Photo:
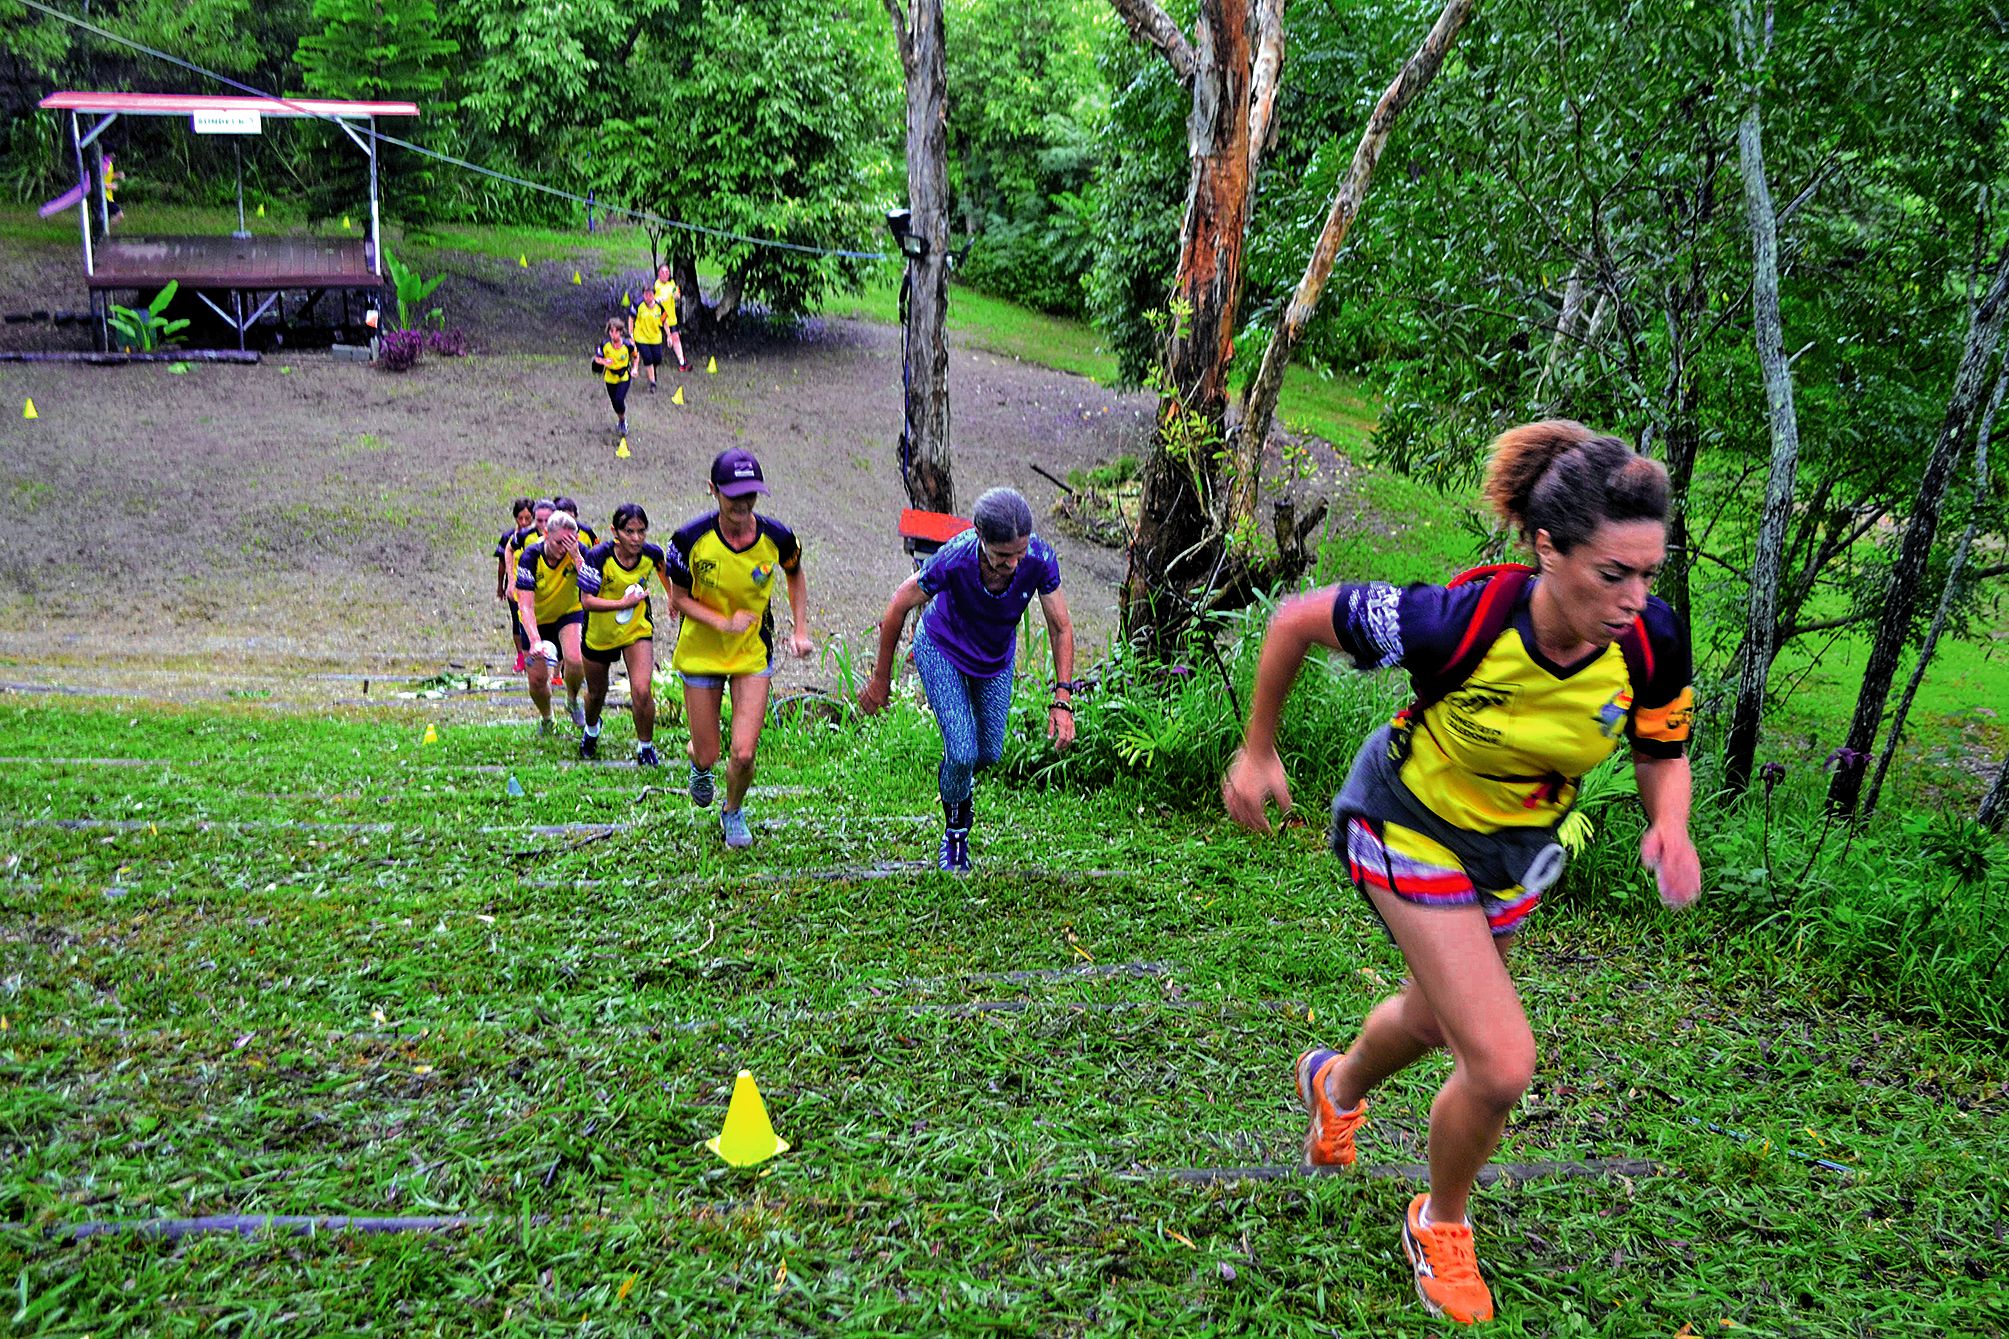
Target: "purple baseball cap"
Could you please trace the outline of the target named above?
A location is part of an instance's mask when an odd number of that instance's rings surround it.
[[[759,463],[750,452],[739,448],[730,448],[720,453],[712,462],[710,476],[711,482],[723,496],[737,497],[752,493],[768,493]]]

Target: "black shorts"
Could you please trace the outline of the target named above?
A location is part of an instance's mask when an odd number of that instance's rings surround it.
[[[618,414],[625,415],[625,404],[630,384],[629,380],[624,379],[620,381],[606,384],[607,395],[613,408]]]
[[[587,661],[597,664],[610,665],[621,662],[624,658],[624,653],[629,647],[642,644],[650,639],[639,638],[634,641],[612,649],[602,650],[582,644],[582,654]]]
[[[512,604],[510,612],[510,622],[514,640],[519,650],[526,652],[530,649],[530,640],[524,630],[521,619],[520,610]]]
[[[542,640],[551,642],[554,646],[558,644],[560,630],[569,626],[582,626],[585,620],[583,611],[575,610],[561,616],[552,623],[540,622],[538,626],[539,636]]]
[[[655,367],[660,365],[663,359],[665,346],[663,342],[650,343],[638,341],[637,346],[642,364],[648,367]]]

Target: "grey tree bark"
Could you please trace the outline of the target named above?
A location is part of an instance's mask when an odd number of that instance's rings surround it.
[[[911,505],[921,510],[954,513],[946,325],[949,250],[947,225],[946,80],[942,0],[884,0],[895,30],[905,78],[909,228],[925,249],[920,256],[907,258],[906,309],[904,316],[902,474]]]
[[[1363,202],[1381,153],[1400,115],[1430,83],[1473,6],[1473,0],[1448,0],[1433,26],[1381,96],[1360,139],[1348,171],[1332,198],[1327,218],[1304,273],[1267,348],[1249,395],[1243,421],[1231,440],[1234,476],[1225,517],[1229,531],[1255,512],[1263,453],[1286,369],[1328,281],[1339,250]]]
[[[1725,786],[1739,794],[1749,785],[1760,729],[1777,628],[1778,598],[1798,460],[1799,442],[1793,385],[1784,349],[1779,290],[1777,218],[1765,172],[1760,115],[1760,93],[1770,35],[1770,14],[1761,35],[1753,13],[1753,0],[1739,0],[1733,11],[1733,24],[1746,69],[1746,100],[1737,135],[1753,255],[1754,337],[1765,386],[1772,451],[1765,498],[1753,557],[1735,699],[1725,747]]]
[[[1912,621],[1943,502],[1956,459],[1967,438],[1980,402],[1986,373],[2002,333],[2005,311],[2009,309],[2009,245],[2003,246],[1984,293],[1972,307],[1963,352],[1939,434],[1925,468],[1883,603],[1883,614],[1875,636],[1845,746],[1865,758],[1874,743],[1891,683]],[[1853,819],[1863,780],[1863,767],[1842,767],[1832,777],[1826,799],[1831,811]]]
[[[1977,815],[1977,821],[1988,830],[1998,832],[2003,830],[2005,819],[2009,819],[2009,756],[2005,756],[2004,760],[1989,791],[1984,797]]]
[[[1989,494],[1988,446],[1994,420],[2009,385],[2009,358],[2004,359],[1976,435],[1974,493],[1975,505],[1952,558],[1931,626],[1917,656],[1916,664],[1892,716],[1862,808],[1865,819],[1874,814],[1884,781],[1911,708],[1950,615],[1981,516],[1981,505]]]

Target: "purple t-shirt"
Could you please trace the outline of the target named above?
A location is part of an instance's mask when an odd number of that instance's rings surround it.
[[[1060,588],[1060,571],[1056,553],[1035,534],[1006,589],[995,593],[984,587],[980,569],[981,551],[978,533],[970,528],[947,543],[928,559],[919,575],[919,586],[932,597],[922,616],[921,629],[960,671],[974,678],[994,678],[1011,670],[1017,625],[1034,596],[1052,594]]]

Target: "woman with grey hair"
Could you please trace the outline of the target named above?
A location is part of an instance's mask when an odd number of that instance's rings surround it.
[[[909,612],[926,605],[912,639],[913,658],[945,743],[938,779],[946,826],[937,857],[941,871],[969,872],[968,837],[973,819],[973,773],[1001,758],[1012,692],[1017,626],[1035,595],[1039,598],[1053,651],[1056,685],[1048,711],[1048,738],[1061,750],[1073,742],[1073,628],[1062,593],[1058,560],[1052,549],[1033,532],[1033,517],[1026,499],[1014,489],[994,487],[976,500],[972,527],[933,553],[917,573],[898,586],[879,625],[878,653],[871,678],[858,695],[859,708],[871,715],[887,703],[898,642]]]

